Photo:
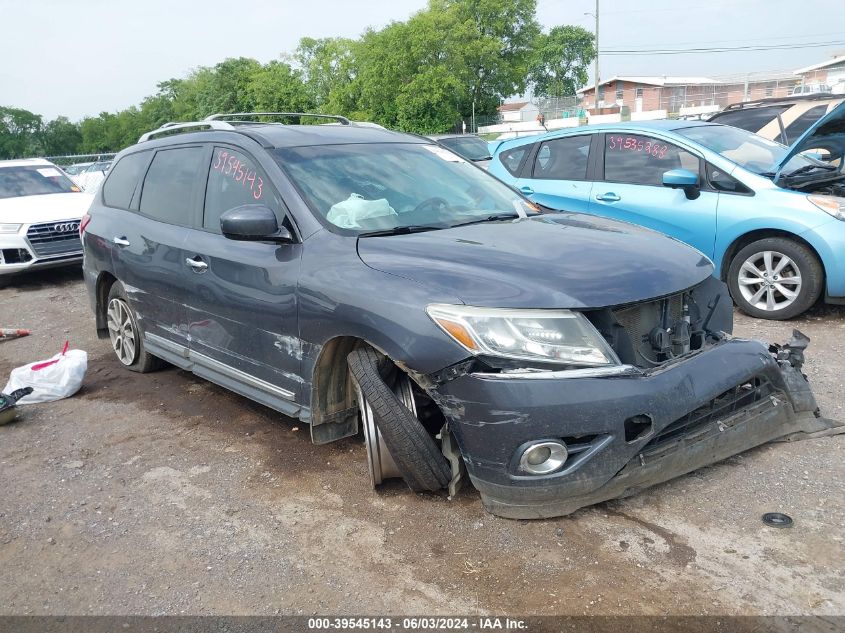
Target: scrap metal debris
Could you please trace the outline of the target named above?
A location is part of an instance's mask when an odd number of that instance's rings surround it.
[[[33,389],[30,387],[26,387],[7,393],[0,393],[0,426],[10,423],[16,419],[18,411],[15,406],[16,402],[23,397],[32,393]]]
[[[762,514],[762,521],[767,525],[771,527],[782,528],[788,528],[793,526],[793,519],[789,516],[785,514],[776,512]]]
[[[25,329],[5,328],[0,328],[0,342],[2,342],[30,335],[30,331]]]

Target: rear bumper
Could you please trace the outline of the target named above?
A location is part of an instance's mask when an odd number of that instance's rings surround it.
[[[485,507],[494,514],[512,518],[534,518],[564,515],[591,504],[628,495],[774,439],[801,432],[812,433],[825,430],[831,423],[817,417],[815,401],[806,379],[786,361],[778,361],[759,343],[733,338],[658,371],[637,375],[565,378],[566,372],[533,375],[467,374],[437,387],[436,395],[460,447],[472,482],[481,493]],[[520,470],[519,458],[526,445],[539,440],[562,440],[571,452],[560,471],[539,477]],[[633,419],[645,424],[625,426]]]

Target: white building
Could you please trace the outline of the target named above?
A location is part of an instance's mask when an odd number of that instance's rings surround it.
[[[535,104],[528,102],[515,102],[513,103],[506,103],[499,106],[498,110],[501,116],[502,122],[516,122],[535,121],[540,109]]]

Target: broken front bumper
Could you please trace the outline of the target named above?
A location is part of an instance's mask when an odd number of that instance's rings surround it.
[[[833,423],[818,417],[817,406],[807,381],[800,372],[801,350],[781,349],[778,360],[761,343],[733,338],[656,370],[641,372],[633,368],[627,375],[590,376],[588,372],[547,372],[508,374],[469,373],[439,385],[434,392],[459,445],[472,483],[480,491],[485,507],[494,514],[511,518],[535,518],[565,515],[587,505],[631,494],[769,441],[798,433],[816,433],[830,429]],[[546,439],[565,443],[569,456],[560,470],[546,475],[528,475],[520,465],[520,457],[527,446]]]

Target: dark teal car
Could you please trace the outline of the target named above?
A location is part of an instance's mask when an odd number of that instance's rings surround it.
[[[81,225],[85,276],[98,334],[111,342],[117,362],[132,371],[149,372],[169,362],[309,425],[313,442],[321,444],[356,435],[363,426],[371,483],[401,476],[414,491],[456,490],[468,478],[491,513],[522,518],[562,515],[603,500],[623,496],[779,437],[827,430],[801,368],[806,339],[798,335],[788,346],[775,348],[730,336],[733,315],[725,285],[712,276],[713,263],[694,249],[658,233],[616,221],[575,213],[545,213],[483,170],[427,139],[354,124],[335,116],[338,125],[284,125],[243,121],[251,115],[229,115],[202,122],[164,126],[120,153]]]

